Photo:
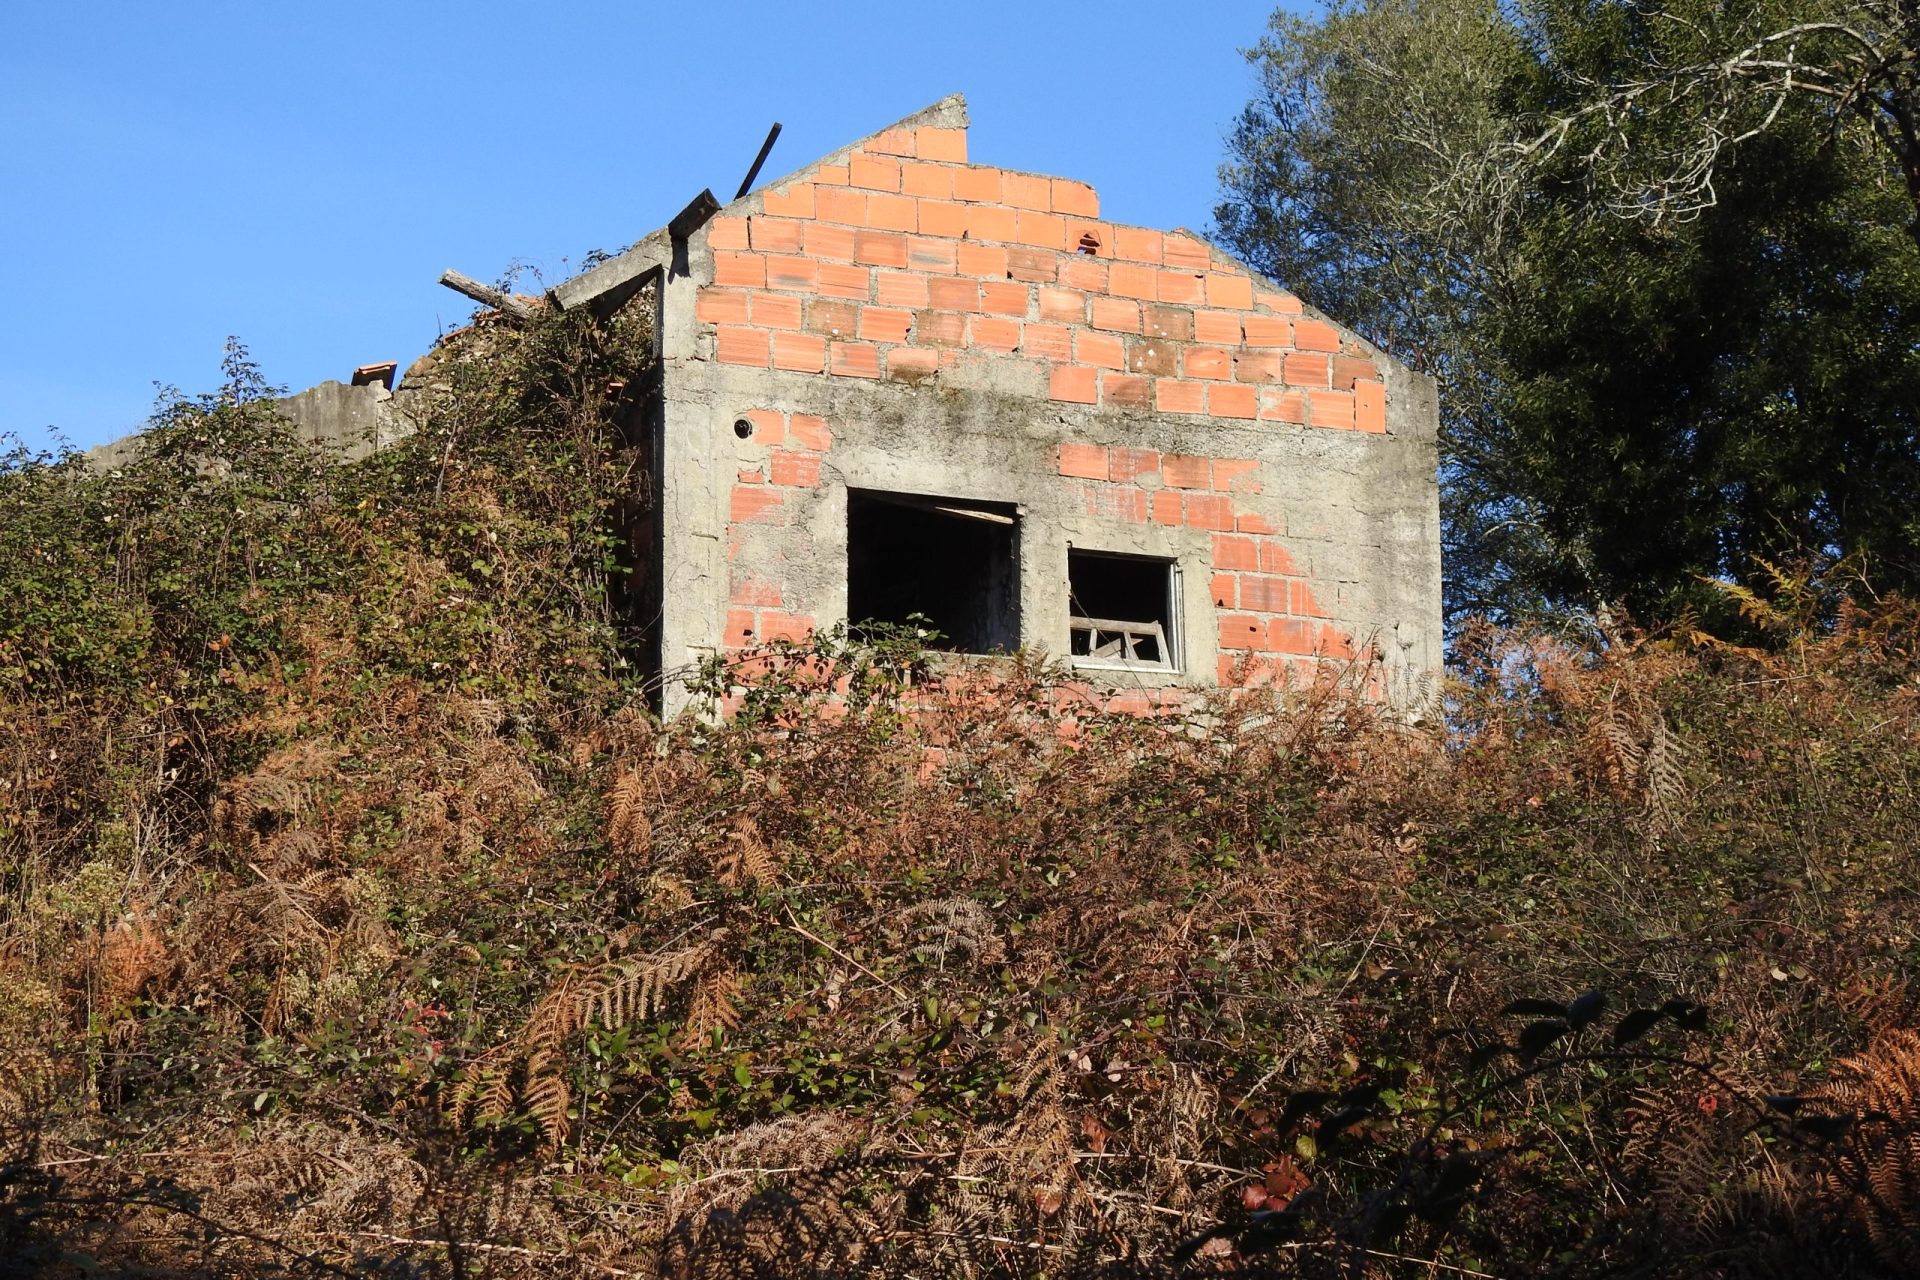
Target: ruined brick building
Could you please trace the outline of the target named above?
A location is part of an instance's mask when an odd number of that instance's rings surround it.
[[[1442,660],[1434,386],[1189,232],[1149,230],[1103,219],[1095,190],[1071,179],[1014,172],[970,160],[965,102],[956,95],[721,208],[707,196],[629,250],[550,291],[556,306],[616,309],[646,295],[657,307],[658,379],[640,444],[652,462],[639,503],[640,600],[669,715],[688,699],[676,678],[708,654],[850,622],[926,617],[956,651],[987,654],[1024,648],[1068,659],[1121,706],[1141,707],[1189,688],[1311,674],[1314,663],[1377,655],[1384,693],[1411,702]],[[371,440],[408,427],[384,411],[390,364],[282,402],[315,436]]]
[[[1079,181],[1004,170],[970,159],[965,102],[956,95],[711,213],[698,209],[552,294],[568,308],[658,285],[662,386],[656,433],[661,663],[670,671],[710,652],[853,620],[927,617],[962,652],[1034,649],[1071,658],[1095,683],[1130,692],[1270,677],[1280,667],[1377,651],[1391,692],[1405,697],[1441,662],[1440,581],[1433,385],[1190,233],[1142,229],[1103,219],[1095,191]]]

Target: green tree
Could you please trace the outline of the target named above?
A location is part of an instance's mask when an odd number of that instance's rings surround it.
[[[1281,14],[1251,55],[1263,84],[1232,137],[1217,228],[1233,249],[1441,382],[1443,511],[1451,613],[1516,614],[1571,603],[1598,609],[1620,600],[1647,619],[1709,601],[1698,576],[1754,573],[1755,558],[1856,555],[1876,585],[1910,587],[1920,580],[1920,429],[1920,255],[1907,231],[1910,206],[1890,149],[1847,145],[1818,94],[1788,95],[1765,108],[1765,128],[1715,156],[1712,202],[1662,216],[1623,208],[1621,171],[1592,146],[1570,145],[1578,123],[1596,120],[1644,157],[1683,155],[1700,123],[1676,109],[1631,120],[1580,114],[1562,145],[1517,150],[1547,120],[1572,118],[1600,91],[1696,58],[1703,31],[1739,8],[1705,3],[1661,7],[1548,0],[1514,9],[1476,0],[1366,0],[1336,4],[1313,22]],[[1781,16],[1748,4],[1742,22],[1763,24]]]

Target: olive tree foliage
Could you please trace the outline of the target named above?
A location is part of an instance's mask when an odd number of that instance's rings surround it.
[[[1920,584],[1920,252],[1910,233],[1912,207],[1893,147],[1849,122],[1860,102],[1741,73],[1762,55],[1714,61],[1705,48],[1752,49],[1764,35],[1807,23],[1771,0],[1674,0],[1659,6],[1602,0],[1336,0],[1311,19],[1280,12],[1250,56],[1261,86],[1231,135],[1216,228],[1228,247],[1440,383],[1442,517],[1449,615],[1528,616],[1572,607],[1603,615],[1619,602],[1647,621],[1712,605],[1702,579],[1764,576],[1766,565],[1812,557],[1867,567],[1881,586]]]

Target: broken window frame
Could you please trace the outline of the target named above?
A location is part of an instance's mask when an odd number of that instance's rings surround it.
[[[1068,591],[1068,658],[1076,668],[1099,670],[1179,674],[1183,669],[1182,656],[1184,652],[1182,568],[1178,558],[1108,551],[1069,544],[1066,579]],[[1125,561],[1155,567],[1165,574],[1164,620],[1133,620],[1095,617],[1083,611],[1072,587],[1075,557]],[[1139,644],[1151,639],[1161,656],[1156,660],[1137,656]],[[1088,654],[1075,653],[1074,637],[1082,633],[1089,635]]]
[[[865,593],[856,589],[856,562],[866,559],[864,551],[855,545],[856,506],[901,508],[950,521],[975,521],[1005,529],[1005,545],[993,549],[994,560],[985,566],[985,576],[973,587],[989,597],[999,594],[998,603],[976,617],[970,617],[969,628],[992,638],[983,646],[966,645],[966,637],[950,633],[930,611],[911,610],[942,631],[943,641],[927,646],[933,652],[972,657],[1006,656],[1019,648],[1021,632],[1020,568],[1024,510],[1016,503],[909,492],[850,487],[846,490],[848,503],[847,591],[847,620],[856,633],[863,623],[907,625],[907,617],[863,616],[855,606],[856,596]]]

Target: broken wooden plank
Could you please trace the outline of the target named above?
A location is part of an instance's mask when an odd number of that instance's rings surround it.
[[[454,270],[448,268],[439,279],[439,283],[480,303],[520,319],[528,318],[532,313],[532,309],[524,300],[487,285]]]

